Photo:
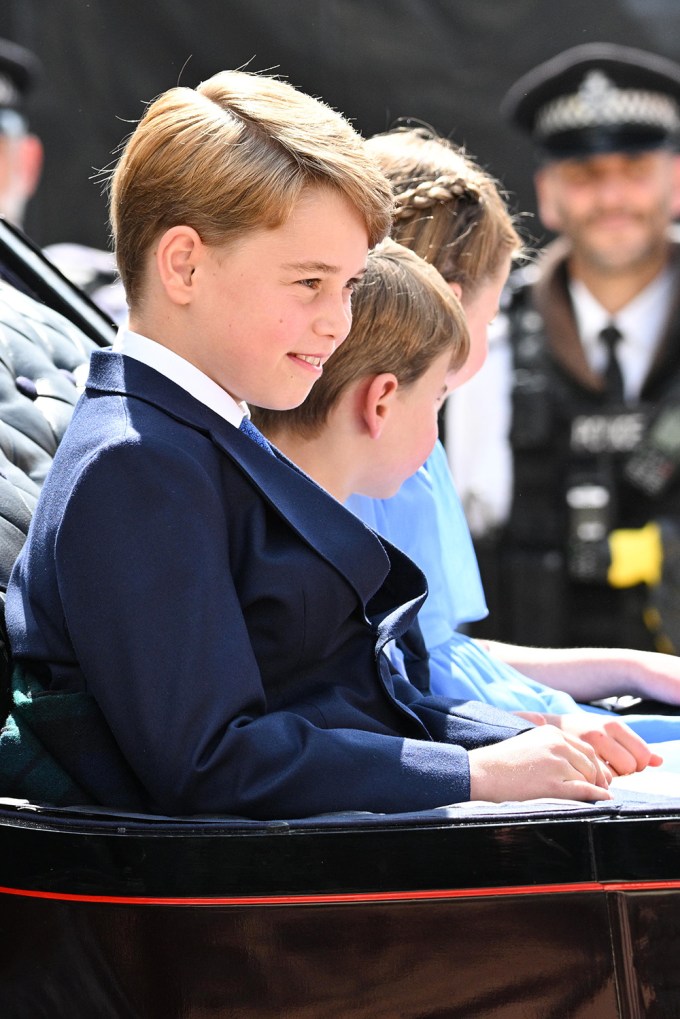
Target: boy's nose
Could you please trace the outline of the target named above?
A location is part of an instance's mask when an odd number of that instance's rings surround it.
[[[329,336],[340,343],[347,335],[351,326],[351,309],[349,301],[346,297],[329,297],[319,309],[315,322],[315,331],[322,336]]]

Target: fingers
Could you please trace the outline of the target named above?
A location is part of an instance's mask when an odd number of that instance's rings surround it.
[[[645,741],[620,720],[606,720],[583,713],[577,715],[568,715],[563,718],[563,729],[589,744],[601,760],[606,762],[614,775],[627,775],[642,770],[654,762],[653,766],[657,766],[660,761],[657,755],[653,753]]]
[[[649,764],[654,755],[645,741],[626,725],[617,721],[605,724],[605,733],[613,747],[614,758],[605,756],[616,772],[621,775],[644,770]]]
[[[626,775],[641,770],[647,765],[650,755],[643,741],[640,741],[641,747],[633,744],[630,748],[626,745],[626,741],[619,738],[620,734],[616,732],[596,731],[596,732],[584,734],[584,739],[591,744],[595,751],[601,759],[607,762],[614,775]]]
[[[611,800],[613,796],[609,789],[589,783],[583,780],[571,780],[564,783],[564,795],[566,798],[588,802],[593,802],[605,800]]]
[[[513,714],[537,725],[542,725],[546,724],[546,716],[538,712],[530,711],[515,711]]]
[[[592,786],[602,789],[607,789],[612,779],[612,771],[604,759],[598,755],[593,747],[587,742],[579,738],[563,734],[565,744],[568,749],[567,760],[570,766],[578,773],[579,779],[583,779]],[[565,781],[575,781],[570,775]]]
[[[608,789],[612,777],[611,770],[600,760],[592,747],[577,737],[565,734],[549,723],[526,731],[502,742],[470,751],[470,798],[497,802],[548,797],[592,802],[611,798]]]

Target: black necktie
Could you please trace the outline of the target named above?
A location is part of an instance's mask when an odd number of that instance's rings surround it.
[[[274,455],[271,445],[262,433],[255,427],[247,416],[244,416],[238,429],[273,456]]]
[[[600,337],[607,347],[608,353],[608,358],[604,373],[606,398],[608,403],[622,403],[624,399],[624,390],[622,373],[616,350],[617,345],[622,338],[622,334],[614,324],[610,323],[600,333]]]

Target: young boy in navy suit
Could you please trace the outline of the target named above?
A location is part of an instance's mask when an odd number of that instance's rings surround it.
[[[35,767],[5,771],[1,792],[61,803],[97,803],[174,814],[229,813],[258,818],[292,817],[337,810],[410,811],[470,798],[499,799],[553,794],[588,800],[607,797],[608,775],[587,745],[481,705],[422,696],[393,670],[382,647],[409,628],[425,595],[424,577],[410,560],[381,540],[247,426],[247,403],[280,410],[300,405],[350,328],[350,298],[366,269],[368,251],[387,234],[393,207],[390,190],[346,120],[275,78],[223,71],[194,89],[174,88],[150,105],[128,142],[111,181],[111,214],[119,269],[131,312],[113,350],[94,353],[87,386],[53,465],[8,589],[7,620],[16,667],[13,711],[4,741],[35,748]],[[462,323],[431,287],[430,327],[445,325],[449,338],[435,359],[439,373],[465,338]]]

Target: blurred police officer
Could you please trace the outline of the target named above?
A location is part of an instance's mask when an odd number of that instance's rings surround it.
[[[42,76],[42,64],[32,52],[13,42],[0,38],[0,215],[23,229],[26,206],[39,187],[44,161],[44,150],[40,138],[30,130],[27,114],[27,100]],[[72,243],[50,245],[44,252],[62,272],[85,290],[114,321],[122,321],[127,313],[123,292],[118,281],[114,257],[111,252]]]
[[[468,472],[453,448],[452,467],[477,535],[492,611],[489,633],[517,643],[619,646],[675,650],[675,628],[680,634],[677,522],[680,518],[680,248],[669,236],[673,219],[680,211],[680,158],[675,153],[680,129],[680,66],[656,55],[621,46],[595,43],[572,48],[527,73],[512,87],[503,102],[502,113],[534,140],[540,162],[535,177],[539,214],[545,226],[559,235],[532,266],[515,274],[509,289],[505,338],[492,347],[487,369],[454,400],[452,435],[476,458]],[[508,478],[504,492],[497,489],[501,478]],[[483,409],[478,430],[471,424]]]
[[[26,101],[39,75],[40,67],[38,60],[32,53],[20,46],[0,38],[0,213],[18,226],[22,224],[26,205],[38,187],[43,164],[43,147],[39,138],[30,132],[26,115]]]

